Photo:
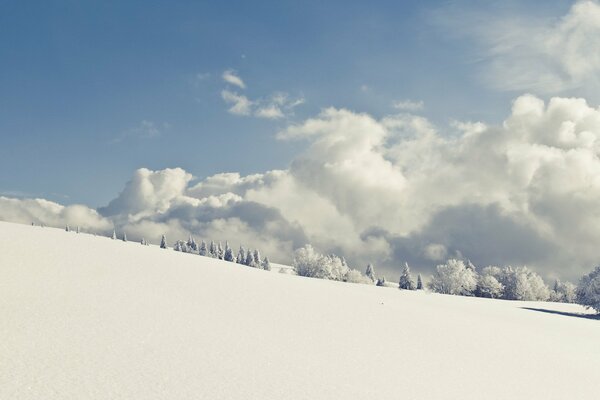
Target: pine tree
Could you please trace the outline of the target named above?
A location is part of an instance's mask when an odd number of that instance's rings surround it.
[[[174,250],[177,251],[182,251],[181,243],[178,239],[178,242],[177,240],[174,246]]]
[[[116,240],[117,238],[116,232],[113,228],[113,232],[111,238],[112,240]]]
[[[250,266],[254,266],[254,258],[252,253],[250,249],[248,249],[247,252],[245,260],[245,265]]]
[[[208,253],[206,242],[203,240],[202,239],[199,250],[199,255],[203,256],[207,256],[207,251]]]
[[[376,281],[376,286],[385,286],[386,282],[385,276],[381,278]]]
[[[127,240],[127,236],[125,232],[124,231],[122,240],[125,242],[129,241]]]
[[[140,245],[147,245],[147,243],[145,239],[146,238],[142,238],[140,243],[142,244]]]
[[[418,274],[417,280],[417,284],[416,289],[419,290],[423,290],[423,286],[421,274]]]
[[[224,260],[227,261],[231,262],[235,262],[233,251],[229,245],[227,241],[226,240],[225,247]]]
[[[168,247],[167,244],[166,237],[165,235],[162,235],[161,239],[160,248],[165,249],[169,248]]]
[[[374,266],[370,263],[369,263],[366,268],[366,270],[365,274],[372,282],[376,282],[376,280],[374,270]]]
[[[255,249],[253,255],[253,263],[256,268],[261,268],[261,264],[262,262],[260,252],[258,249]]]
[[[70,228],[68,224],[67,224],[65,228],[65,230],[66,232],[70,232]]]
[[[399,288],[401,289],[410,290],[414,290],[415,288],[414,282],[410,274],[410,269],[407,263],[405,262],[402,273],[399,280]]]
[[[240,246],[236,260],[237,263],[240,264],[245,264],[245,257],[246,259],[245,253],[246,253],[244,248],[240,244]]]
[[[209,248],[209,256],[213,258],[216,258],[218,254],[217,253],[217,249],[215,244],[214,241],[211,240],[211,242]]]
[[[197,244],[192,236],[190,234],[187,244],[187,248],[191,251],[198,251],[198,247]]]
[[[225,259],[224,258],[224,251],[221,242],[219,242],[217,246],[217,258],[221,260]]]
[[[80,233],[80,228],[78,225],[76,228],[76,233],[80,234],[78,233]]]
[[[265,256],[262,262],[262,269],[263,269],[267,271],[271,271],[271,265],[269,260],[267,256]]]

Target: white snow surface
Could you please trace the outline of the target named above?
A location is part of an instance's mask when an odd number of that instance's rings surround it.
[[[0,223],[0,399],[546,399],[592,399],[600,394],[600,320],[571,315],[586,312],[580,305],[507,301],[451,296],[320,280],[264,271],[204,257],[56,229]],[[522,307],[553,311],[561,314],[526,309]]]

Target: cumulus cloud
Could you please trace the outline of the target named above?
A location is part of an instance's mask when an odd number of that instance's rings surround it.
[[[437,19],[440,23],[446,25],[450,24],[453,31],[462,31],[480,43],[482,72],[485,80],[491,87],[502,90],[526,90],[541,93],[554,93],[591,84],[597,85],[600,68],[600,43],[597,39],[600,35],[600,4],[591,0],[581,0],[573,4],[567,14],[558,19],[529,16],[529,17],[493,15],[482,12],[465,14],[446,9],[441,10]]]
[[[173,239],[194,235],[258,247],[278,262],[289,262],[293,248],[311,242],[323,251],[343,254],[353,266],[361,267],[370,261],[378,264],[378,269],[391,277],[406,259],[419,272],[427,272],[447,257],[467,257],[477,265],[526,264],[547,277],[577,278],[597,262],[600,232],[600,110],[577,98],[552,98],[547,102],[529,94],[515,99],[509,116],[499,126],[475,122],[454,122],[448,135],[423,117],[404,113],[379,118],[343,109],[328,108],[301,123],[290,125],[277,135],[280,140],[307,140],[306,150],[296,156],[288,169],[243,176],[237,173],[222,173],[198,180],[182,169],[138,170],[115,199],[97,211],[83,206],[64,206],[43,200],[0,198],[0,219],[62,226],[66,222],[103,231],[116,226],[131,236],[157,240],[163,232]]]
[[[222,79],[227,83],[238,87],[242,89],[243,89],[247,88],[241,77],[238,75],[232,70],[225,70],[222,75]]]

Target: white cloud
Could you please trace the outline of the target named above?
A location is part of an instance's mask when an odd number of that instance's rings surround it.
[[[282,140],[307,139],[309,148],[294,158],[289,169],[243,176],[237,173],[218,174],[194,183],[192,175],[179,168],[156,171],[138,169],[121,194],[98,212],[83,206],[64,206],[43,200],[0,199],[0,218],[28,223],[34,220],[61,227],[66,222],[106,231],[114,224],[132,237],[143,235],[154,241],[164,232],[173,239],[186,237],[190,231],[200,237],[230,241],[264,249],[275,261],[289,262],[292,248],[311,242],[327,252],[339,252],[360,269],[370,260],[389,273],[406,260],[422,272],[444,258],[461,254],[479,264],[527,264],[543,274],[575,279],[597,262],[600,237],[600,114],[600,109],[590,107],[583,99],[553,98],[546,102],[529,94],[515,99],[510,115],[498,126],[474,122],[452,124],[453,134],[441,133],[424,117],[405,114],[378,119],[368,114],[333,108],[324,109],[320,114],[283,130],[278,136]]]
[[[422,110],[424,107],[424,102],[422,101],[402,100],[400,101],[396,101],[392,103],[393,108],[403,111],[408,111],[412,112]]]
[[[597,39],[600,35],[600,4],[591,0],[583,0],[575,2],[566,15],[558,19],[530,16],[526,17],[494,15],[482,13],[457,14],[447,9],[440,10],[438,21],[454,31],[461,31],[474,38],[481,46],[482,75],[489,86],[501,90],[526,90],[541,93],[555,93],[592,84],[597,87],[600,70],[600,43]]]
[[[232,70],[225,70],[222,75],[222,79],[227,83],[238,87],[242,89],[243,89],[247,88],[241,77],[238,75]]]
[[[283,118],[284,116],[283,112],[281,110],[278,106],[272,104],[261,108],[259,108],[254,112],[257,117],[269,119],[276,119]]]
[[[232,106],[227,110],[232,114],[237,115],[241,115],[246,116],[251,114],[253,102],[249,100],[246,96],[241,95],[237,93],[226,90],[223,90],[221,93],[223,100]]]

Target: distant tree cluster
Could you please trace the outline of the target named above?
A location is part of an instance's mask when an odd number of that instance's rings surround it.
[[[297,275],[301,276],[332,280],[356,283],[373,283],[371,277],[363,275],[357,270],[350,268],[347,264],[345,259],[334,254],[324,255],[315,250],[310,244],[296,250],[294,254],[292,266]]]
[[[177,240],[173,247],[175,251],[197,254],[203,256],[231,262],[269,271],[271,270],[271,264],[268,257],[261,258],[259,249],[252,250],[245,250],[243,246],[240,246],[237,256],[235,255],[227,240],[224,246],[219,242],[211,241],[208,245],[203,239],[199,245],[191,235],[187,241]],[[163,235],[161,242],[161,248],[167,248],[165,235]]]

